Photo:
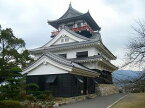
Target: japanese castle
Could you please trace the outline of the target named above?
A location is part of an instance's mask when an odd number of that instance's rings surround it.
[[[28,83],[35,83],[39,85],[39,89],[43,91],[46,90],[52,91],[53,95],[57,97],[69,97],[83,95],[96,93],[96,86],[99,84],[112,84],[112,78],[111,73],[118,68],[112,64],[110,60],[116,60],[116,58],[105,46],[102,41],[100,33],[101,29],[91,16],[89,12],[85,13],[82,13],[74,9],[70,4],[68,9],[59,19],[55,20],[48,21],[48,24],[54,27],[57,30],[52,32],[50,41],[41,47],[29,50],[30,54],[35,56],[35,62],[23,70],[23,73],[27,74],[26,81]]]

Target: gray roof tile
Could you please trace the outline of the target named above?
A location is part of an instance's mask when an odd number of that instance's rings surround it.
[[[97,73],[97,72],[90,69],[86,67],[76,63],[63,57],[57,55],[50,52],[47,52],[47,54],[42,54],[42,56],[38,59],[35,61],[30,65],[23,70],[25,70],[30,67],[40,59],[44,56],[45,56],[54,61],[67,66],[81,69],[86,71],[95,73],[99,75],[99,73]]]
[[[84,14],[78,11],[73,8],[72,7],[70,3],[68,10],[59,18],[59,20],[64,19],[65,19],[74,17]]]

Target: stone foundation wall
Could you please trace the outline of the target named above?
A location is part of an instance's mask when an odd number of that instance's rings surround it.
[[[97,84],[96,87],[96,94],[99,96],[105,96],[117,93],[119,93],[119,91],[117,87],[115,85],[111,84]]]

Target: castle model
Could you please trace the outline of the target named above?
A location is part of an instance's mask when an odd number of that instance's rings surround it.
[[[70,3],[68,10],[60,18],[56,20],[48,21],[48,25],[49,24],[54,27],[58,31],[53,31],[51,35],[51,40],[47,43],[41,47],[29,50],[30,54],[35,56],[35,62],[23,70],[23,73],[27,74],[26,81],[28,83],[35,83],[39,85],[39,90],[43,91],[48,90],[52,92],[54,96],[59,97],[69,97],[83,95],[96,93],[96,86],[99,84],[112,84],[112,77],[111,73],[118,68],[112,64],[110,60],[115,60],[116,58],[105,46],[102,41],[100,33],[99,33],[101,29],[91,16],[89,12],[85,13],[84,14],[74,9]]]

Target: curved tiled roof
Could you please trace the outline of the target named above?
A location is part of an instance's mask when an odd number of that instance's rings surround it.
[[[64,65],[71,67],[72,67],[84,70],[90,72],[94,73],[99,75],[99,73],[97,73],[97,72],[90,69],[84,66],[78,64],[69,60],[59,56],[50,52],[47,52],[47,54],[42,54],[42,56],[30,65],[24,69],[23,68],[24,71],[31,67],[36,63],[38,62],[36,61],[38,61],[43,57],[45,56],[52,60],[61,64]]]
[[[49,42],[44,45],[41,47],[29,50],[31,53],[31,51],[40,50],[47,49],[60,48],[65,47],[63,48],[67,47],[71,47],[76,46],[76,48],[79,44],[79,46],[82,45],[93,44],[98,42],[101,41],[101,37],[99,33],[94,33],[92,37],[90,38],[85,37],[77,33],[76,33],[68,28],[69,27],[64,27],[63,29],[65,30],[74,36],[75,36],[82,39],[86,40],[87,41],[77,42],[66,43],[64,44],[52,45],[48,47],[45,46],[49,43]]]
[[[85,20],[92,28],[92,29],[96,31],[96,30],[100,30],[101,29],[91,16],[89,12],[89,11],[86,13],[82,13],[78,11],[73,8],[72,9],[71,3],[68,9],[59,19],[55,20],[48,20],[48,24],[49,24],[57,29],[58,29],[59,25],[63,23],[68,22],[75,20]]]
[[[73,8],[72,7],[70,3],[68,10],[59,18],[59,20],[64,19],[65,19],[74,17],[84,14],[78,11]]]
[[[47,47],[41,47],[34,49],[29,50],[30,52],[44,50],[50,50],[48,51],[58,50],[71,48],[75,47],[73,48],[87,46],[96,44],[100,41],[98,40],[90,40],[92,41],[88,41],[76,42],[66,43],[62,44],[54,45]]]

